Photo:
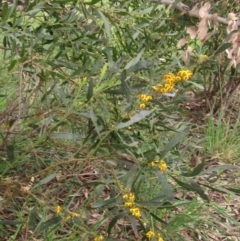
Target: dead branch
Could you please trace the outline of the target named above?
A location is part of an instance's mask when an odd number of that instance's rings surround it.
[[[192,17],[200,18],[197,9],[197,4],[192,7],[186,5],[181,2],[180,2],[176,4],[174,0],[151,0],[151,2],[160,3],[161,3],[168,6],[172,5],[173,6],[178,10],[183,13],[187,14]],[[220,17],[218,15],[217,20],[218,22],[225,25],[228,25],[228,21],[229,22],[226,18]],[[214,14],[208,14],[208,19],[211,20],[215,19],[215,18]],[[239,20],[237,21],[236,22],[238,27],[240,27],[240,20]]]

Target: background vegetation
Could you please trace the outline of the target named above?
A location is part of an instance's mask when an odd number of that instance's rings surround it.
[[[198,24],[199,20],[176,10],[176,3],[168,6],[156,1],[67,1],[63,0],[47,1],[34,0],[30,2],[17,1],[1,3],[0,62],[1,75],[0,82],[0,179],[0,240],[166,240],[239,240],[240,227],[239,176],[239,130],[238,75],[236,67],[228,68],[229,60],[224,52],[232,45],[225,42],[232,36],[226,32],[226,26],[220,25],[214,35],[205,42],[190,38],[186,31],[187,27]],[[236,1],[211,1],[211,11],[227,19],[227,13],[240,11]],[[189,45],[193,50],[188,64],[181,58]],[[178,44],[182,37],[188,42],[180,48]]]

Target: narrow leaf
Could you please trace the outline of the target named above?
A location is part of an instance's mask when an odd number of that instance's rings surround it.
[[[54,138],[69,140],[80,140],[84,138],[84,136],[82,135],[71,133],[66,133],[60,132],[58,133],[51,133],[50,136]]]
[[[114,204],[112,203],[116,204],[117,201],[121,199],[118,197],[119,198],[113,197],[115,198],[110,198],[106,200],[96,202],[91,205],[92,208],[99,208],[110,204]]]
[[[121,75],[121,88],[122,92],[129,102],[131,101],[131,93],[129,88],[126,82],[127,77],[126,70],[124,70]]]
[[[97,118],[94,112],[92,107],[91,106],[90,113],[90,117],[93,124],[95,128],[97,133],[98,133],[98,136],[100,136],[100,129],[97,123]]]
[[[158,170],[156,174],[161,184],[162,188],[162,193],[164,193],[166,198],[168,199],[166,200],[173,200],[173,193],[171,189],[169,184],[168,184],[166,176],[164,175],[165,174],[159,171]]]
[[[136,217],[135,219],[132,215],[128,215],[128,217],[132,226],[132,227],[136,238],[138,235],[138,227],[137,229],[138,225],[138,220],[137,222]]]
[[[12,220],[1,220],[0,218],[0,225],[15,225],[24,224],[25,222],[24,221]]]
[[[45,185],[46,184],[52,180],[56,177],[57,173],[54,173],[41,180],[40,181],[40,182],[36,184],[33,188],[35,188],[41,185]]]
[[[92,97],[93,96],[94,84],[92,78],[89,82],[89,84],[87,94],[87,98],[86,96],[88,102]]]
[[[128,214],[127,212],[123,212],[121,213],[116,215],[111,221],[108,226],[107,232],[108,234],[109,237],[111,233],[111,231],[112,229],[119,219],[120,219],[128,215]]]
[[[213,55],[214,57],[218,55],[222,52],[226,50],[227,49],[232,46],[232,43],[225,43],[221,45],[216,51]]]
[[[40,230],[44,230],[56,224],[61,223],[59,222],[63,219],[62,218],[61,216],[57,216],[53,218],[49,220],[48,220],[40,225]]]
[[[145,49],[143,48],[134,59],[131,60],[125,67],[125,69],[128,69],[133,66],[136,65],[139,61]]]
[[[129,126],[134,124],[135,123],[140,121],[144,119],[154,111],[155,110],[143,110],[133,116],[130,120],[126,122],[122,122],[118,124],[115,128],[115,130],[121,129]]]
[[[145,60],[144,61],[140,61],[136,64],[132,66],[127,69],[127,73],[134,72],[144,68],[146,68],[153,65],[154,62],[153,61]]]
[[[156,220],[163,224],[167,224],[164,220],[158,217],[158,216],[151,212],[149,212],[152,217]]]
[[[109,23],[107,19],[103,13],[98,9],[96,10],[97,12],[100,16],[104,23],[104,25],[108,38],[111,39],[111,28]]]
[[[14,152],[14,145],[8,145],[7,148],[6,153],[7,151],[7,159],[9,162],[13,162],[15,157]]]
[[[204,160],[194,168],[191,174],[191,176],[195,176],[199,174],[203,169],[205,164],[205,161]]]
[[[186,128],[180,133],[179,133],[173,137],[165,147],[165,148],[161,154],[161,158],[164,158],[166,154],[184,138],[188,135],[189,129],[188,127]]]

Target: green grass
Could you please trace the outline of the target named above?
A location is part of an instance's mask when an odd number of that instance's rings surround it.
[[[205,133],[205,141],[204,145],[208,154],[210,158],[216,159],[224,163],[238,164],[240,155],[239,145],[240,141],[240,137],[239,132],[240,128],[239,117],[239,113],[234,121],[232,117],[228,117],[226,111],[221,110],[221,111],[217,118],[213,117],[214,116],[209,117],[207,121],[207,125]]]

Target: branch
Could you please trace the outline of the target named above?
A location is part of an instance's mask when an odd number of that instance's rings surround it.
[[[176,4],[173,4],[176,2],[173,0],[152,0],[152,2],[159,3],[159,2],[165,5],[174,5],[175,8],[180,11],[189,15],[189,16],[199,18],[198,11],[197,12],[195,7],[192,8],[180,2]],[[227,25],[228,25],[228,20],[225,18],[221,17],[217,17],[217,21],[222,24]],[[212,14],[208,14],[208,18],[211,20],[213,17],[213,15]],[[237,21],[237,24],[239,28],[240,26],[240,21]]]

